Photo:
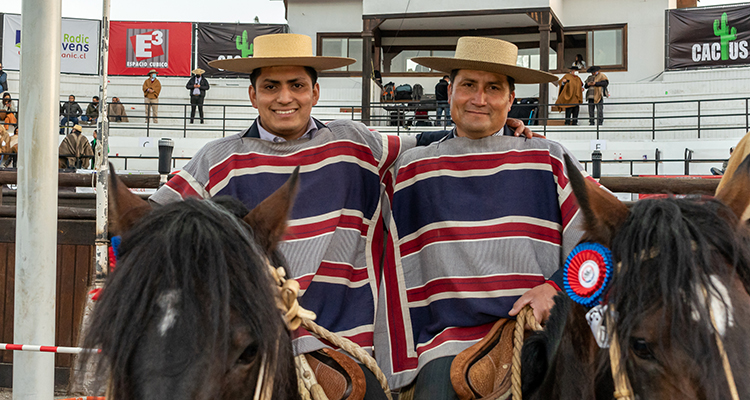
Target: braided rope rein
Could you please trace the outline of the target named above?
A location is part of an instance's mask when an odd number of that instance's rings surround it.
[[[392,400],[391,392],[385,376],[377,365],[376,360],[358,345],[350,340],[327,330],[313,322],[316,317],[314,312],[304,309],[298,302],[299,284],[295,279],[286,279],[286,273],[283,267],[275,268],[267,261],[268,268],[274,280],[279,287],[280,293],[279,309],[283,312],[286,324],[289,330],[293,331],[302,326],[314,335],[329,342],[348,353],[373,372],[385,393],[388,400]],[[299,383],[305,383],[300,386],[300,394],[304,400],[327,400],[310,367],[302,354],[295,358]]]
[[[513,351],[511,377],[511,395],[513,400],[522,400],[521,364],[521,353],[523,345],[525,328],[527,324],[535,331],[540,331],[543,329],[534,316],[532,308],[527,304],[519,313],[516,318],[516,322],[513,341]]]

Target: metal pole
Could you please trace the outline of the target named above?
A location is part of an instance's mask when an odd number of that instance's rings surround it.
[[[19,143],[19,160],[17,202],[14,319],[14,342],[36,345],[55,343],[56,246],[57,238],[58,124],[61,46],[61,0],[23,0],[22,5],[22,38],[20,85],[21,135],[23,139]],[[13,359],[13,400],[50,399],[54,397],[54,354],[18,353]]]
[[[96,236],[95,240],[96,248],[96,271],[98,277],[107,274],[109,266],[108,257],[108,180],[109,171],[108,150],[109,123],[107,119],[107,107],[102,106],[98,125],[99,133],[96,151],[97,155],[96,206]],[[100,57],[101,69],[100,104],[107,104],[108,66],[109,25],[110,7],[110,0],[103,0],[103,11],[101,31],[101,52]]]

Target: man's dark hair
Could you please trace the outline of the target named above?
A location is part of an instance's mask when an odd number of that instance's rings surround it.
[[[97,96],[93,96],[93,100],[99,100],[99,97]]]
[[[505,75],[509,86],[509,92],[514,92],[515,90],[515,81],[512,77]],[[460,69],[455,69],[451,71],[450,78],[450,82],[454,82],[455,79],[459,70]]]
[[[73,97],[74,101],[75,99],[75,95],[71,94],[70,93],[69,97]]]
[[[314,86],[317,82],[317,76],[318,78],[317,72],[314,68],[305,66],[304,68],[307,73],[310,77]],[[256,86],[256,82],[261,73],[262,68],[257,68],[253,70],[250,76],[251,84],[254,88]]]
[[[449,75],[444,75],[443,78],[444,79],[448,80],[449,79]]]

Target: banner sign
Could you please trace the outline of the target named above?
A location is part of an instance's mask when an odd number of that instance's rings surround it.
[[[198,36],[196,45],[198,56],[197,67],[201,68],[206,71],[205,76],[210,77],[245,77],[249,75],[216,69],[208,65],[209,61],[233,58],[252,57],[252,43],[255,37],[266,34],[283,33],[288,32],[288,26],[279,24],[254,24],[220,23],[197,23]]]
[[[99,56],[99,38],[100,20],[89,20],[62,18],[61,25],[61,73],[98,74]],[[4,69],[13,70],[20,70],[21,38],[21,15],[13,14],[4,14],[3,23],[3,50],[2,63]]]
[[[109,60],[109,75],[146,75],[152,69],[156,69],[159,75],[170,76],[190,76],[192,47],[192,23],[121,21],[111,21],[110,26]]]
[[[668,21],[668,69],[705,67],[712,66],[729,66],[750,64],[750,50],[747,45],[750,40],[750,4],[733,7],[699,8],[669,10]]]

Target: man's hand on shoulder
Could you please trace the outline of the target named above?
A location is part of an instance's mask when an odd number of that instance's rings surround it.
[[[525,305],[530,305],[533,310],[536,320],[540,323],[545,322],[549,317],[551,308],[554,306],[554,297],[558,292],[553,286],[547,283],[545,283],[531,289],[522,295],[515,303],[509,314],[511,316],[516,316]]]
[[[520,120],[512,118],[507,118],[506,123],[507,126],[514,130],[514,136],[519,137],[522,135],[529,139],[534,137],[541,138],[545,138],[545,136],[535,133],[529,128]]]

